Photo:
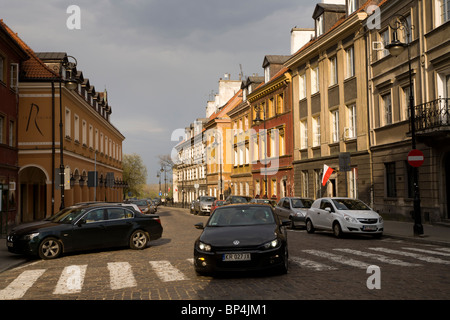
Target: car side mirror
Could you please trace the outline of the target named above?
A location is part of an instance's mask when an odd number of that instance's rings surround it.
[[[81,219],[77,222],[77,226],[80,227],[84,224],[86,224],[86,220],[85,219]]]
[[[330,213],[332,212],[331,208],[330,207],[326,207],[324,210]]]
[[[196,229],[204,229],[204,227],[203,223],[198,223],[194,225]]]

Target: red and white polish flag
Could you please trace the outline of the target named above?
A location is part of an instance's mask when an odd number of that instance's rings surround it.
[[[325,186],[329,178],[333,172],[334,170],[330,167],[325,164],[324,165],[322,181],[322,186]]]

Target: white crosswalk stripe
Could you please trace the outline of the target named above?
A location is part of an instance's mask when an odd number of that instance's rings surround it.
[[[450,254],[449,248],[432,247],[424,249],[413,247],[404,247],[398,250],[381,247],[372,247],[365,251],[346,248],[335,248],[327,250],[302,250],[300,256],[289,255],[290,262],[305,270],[320,271],[334,271],[339,270],[339,264],[363,269],[367,269],[376,260],[383,263],[406,267],[416,267],[424,265],[415,262],[398,259],[394,256],[406,257],[430,263],[450,265],[450,259],[446,259]],[[78,293],[82,291],[86,274],[89,272],[88,265],[70,265],[63,269],[54,288],[53,294],[60,295]],[[44,268],[22,271],[6,288],[0,290],[0,300],[21,299],[45,272],[50,272]],[[113,290],[119,290],[138,286],[133,270],[132,264],[128,262],[110,262],[106,264],[109,272],[107,274],[108,280],[105,279],[105,286],[109,286]],[[166,260],[148,262],[160,281],[169,282],[189,280],[187,276],[170,262]],[[184,260],[177,260],[177,267],[179,263],[182,270],[193,270],[193,258],[188,258]],[[361,260],[351,259],[351,255],[359,256]],[[308,256],[318,257],[312,259]],[[15,269],[19,271],[20,267]]]
[[[168,261],[151,261],[149,262],[157,274],[160,279],[164,282],[174,281],[185,280],[189,280],[185,276]]]
[[[53,293],[56,294],[69,294],[81,292],[82,287],[83,285],[86,272],[87,265],[70,265],[72,266],[65,267],[60,277]]]
[[[337,270],[337,268],[320,263],[314,261],[301,258],[297,257],[293,256],[295,257],[290,257],[289,260],[302,267],[315,270],[316,271],[333,270]]]
[[[355,267],[365,269],[371,264],[348,258],[343,256],[337,255],[323,251],[315,250],[304,250],[302,251],[319,257],[326,258],[338,263]]]
[[[356,250],[341,248],[337,248],[333,250],[357,255],[365,257],[372,258],[385,263],[402,266],[420,266],[420,264],[411,263],[403,261],[398,259],[390,258],[386,256],[378,254]]]
[[[4,289],[0,291],[0,300],[8,300],[19,299],[23,297],[28,290],[47,269],[38,269],[36,270],[32,270],[24,271]]]
[[[431,250],[429,250],[417,248],[403,247],[403,249],[415,251],[425,253],[434,254],[444,256],[450,256],[450,252],[443,252]]]
[[[427,256],[419,254],[408,252],[396,250],[385,248],[379,247],[375,247],[377,248],[370,248],[368,249],[372,250],[385,253],[395,254],[414,258],[419,260],[424,261],[431,263],[446,264],[450,264],[450,261],[443,260],[435,257]]]
[[[111,289],[115,290],[137,286],[137,284],[133,274],[131,265],[127,262],[114,262],[112,263],[108,263],[108,267],[110,274],[110,285]]]

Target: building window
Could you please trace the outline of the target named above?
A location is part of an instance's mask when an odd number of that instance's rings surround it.
[[[302,149],[306,149],[308,145],[307,124],[307,120],[304,120],[300,121],[300,148]]]
[[[321,141],[320,122],[320,116],[317,116],[312,118],[313,122],[313,147],[320,146]]]
[[[89,147],[92,148],[94,147],[93,142],[93,129],[92,125],[89,125]]]
[[[306,98],[306,83],[307,85],[306,79],[306,75],[304,72],[299,78],[299,99],[301,100],[305,98]]]
[[[319,68],[317,65],[315,68],[311,69],[311,94],[313,94],[319,92],[320,88],[319,83]]]
[[[5,60],[1,55],[0,58],[0,80],[1,82],[5,82],[4,74],[5,70],[4,66]]]
[[[87,124],[85,120],[83,120],[82,123],[82,142],[83,146],[87,146]]]
[[[409,85],[401,88],[402,94],[401,93],[402,99],[402,108],[401,112],[402,118],[401,120],[405,120],[409,119],[410,109],[410,89]],[[414,91],[413,94],[414,96]]]
[[[391,99],[391,95],[390,93],[382,96],[383,103],[384,117],[384,125],[387,125],[392,124],[392,108]]]
[[[354,76],[355,75],[354,56],[354,50],[353,46],[345,50],[346,62],[346,78],[349,78]]]
[[[408,161],[405,161],[404,164],[406,168],[406,178],[405,176],[407,191],[407,197],[409,198],[413,198],[414,196],[414,189],[413,176],[414,172],[413,171],[413,167],[410,165],[409,165]]]
[[[321,183],[322,179],[323,169],[315,169],[314,172],[314,184],[315,198],[317,199],[322,197],[321,192],[321,187],[322,187]]]
[[[5,129],[5,117],[1,115],[0,116],[0,144],[2,144],[4,143]]]
[[[324,27],[323,26],[324,22],[323,18],[323,14],[316,18],[315,25],[316,23],[316,36],[318,37],[323,34]]]
[[[18,87],[18,76],[19,68],[17,63],[12,63],[10,66],[10,88],[16,91]]]
[[[77,142],[79,142],[80,138],[79,137],[79,116],[75,114],[74,117],[74,140]]]
[[[337,110],[333,111],[332,112],[332,141],[334,142],[338,142],[339,140],[339,111]]]
[[[450,0],[435,0],[435,27],[437,27],[441,25],[450,20]]]
[[[281,156],[285,155],[286,148],[285,147],[285,131],[286,130],[282,129],[280,130],[279,131],[279,156]]]
[[[353,104],[349,106],[348,107],[348,137],[349,139],[353,139],[356,138],[356,106],[357,105]]]
[[[9,124],[9,146],[11,147],[15,147],[15,122],[11,120]]]
[[[385,163],[385,171],[386,177],[385,175],[386,187],[386,196],[389,197],[396,197],[396,177],[395,162],[391,162],[389,163]]]
[[[71,136],[71,113],[70,109],[67,109],[66,107],[65,112],[65,136],[70,138]]]
[[[383,43],[384,49],[379,51],[379,57],[380,59],[388,55],[389,55],[389,50],[384,48],[390,43],[389,38],[389,29],[385,29],[384,31],[380,32],[379,37],[380,37],[380,41]]]
[[[337,57],[335,56],[331,58],[330,59],[330,81],[329,85],[331,86],[337,84],[338,80],[337,75],[338,74],[337,69]]]
[[[272,196],[277,196],[277,181],[276,179],[272,179],[271,183],[272,187]]]
[[[277,97],[277,107],[276,105],[277,110],[276,113],[279,114],[283,113],[284,111],[284,98],[283,94],[279,94]]]
[[[270,65],[266,66],[264,69],[265,83],[269,82],[270,80]]]

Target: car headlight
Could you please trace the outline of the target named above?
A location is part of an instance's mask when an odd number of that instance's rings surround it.
[[[28,240],[28,241],[33,239],[34,238],[40,234],[38,233],[30,233],[32,234],[28,234],[23,236],[24,240]]]
[[[277,247],[279,243],[278,239],[274,239],[276,240],[273,240],[264,244],[264,249],[268,249],[275,248]]]
[[[382,223],[383,221],[383,219],[380,215],[379,217],[379,223]]]
[[[203,251],[208,252],[212,251],[211,250],[211,246],[202,242],[199,242],[198,244],[198,248]]]
[[[350,216],[346,215],[344,215],[344,219],[348,222],[353,223],[358,223],[358,221],[354,218]]]

